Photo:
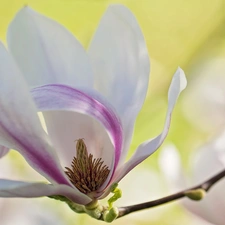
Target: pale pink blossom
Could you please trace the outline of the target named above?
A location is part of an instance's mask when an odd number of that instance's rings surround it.
[[[35,170],[45,177],[51,183],[27,182],[3,179],[0,180],[0,197],[34,197],[56,195],[62,195],[79,204],[86,205],[94,199],[104,198],[110,191],[110,186],[119,181],[136,166],[157,150],[167,136],[171,119],[171,115],[177,99],[180,93],[186,86],[186,79],[183,71],[178,68],[171,82],[168,95],[168,108],[164,127],[161,134],[139,145],[133,156],[125,162],[126,157],[132,137],[136,118],[144,102],[148,86],[150,65],[148,53],[144,38],[136,19],[128,9],[121,5],[112,5],[107,10],[100,22],[87,51],[82,46],[65,28],[56,22],[39,14],[28,7],[21,9],[10,24],[7,37],[8,51],[1,43],[0,48],[0,144],[5,147],[17,150]],[[108,169],[109,173],[101,186],[86,193],[78,190],[67,176],[64,167],[70,167],[72,161],[76,154],[75,141],[83,140],[87,148],[87,153],[92,154],[95,159],[99,158]],[[43,113],[47,129],[47,134],[43,129],[37,115],[38,110]],[[92,184],[93,180],[86,181],[85,185]]]

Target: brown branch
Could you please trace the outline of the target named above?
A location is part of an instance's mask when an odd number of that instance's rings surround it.
[[[209,191],[212,186],[217,182],[224,177],[225,177],[225,170],[222,171],[204,182],[199,185],[185,190],[166,197],[152,201],[139,204],[135,205],[127,206],[118,208],[119,210],[119,214],[118,218],[122,217],[133,212],[139,211],[142,210],[147,209],[158,206],[163,204],[168,203],[181,198],[186,197],[187,197],[187,192],[198,190],[202,190],[206,192]]]

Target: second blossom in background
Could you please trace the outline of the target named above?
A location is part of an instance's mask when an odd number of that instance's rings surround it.
[[[188,176],[184,171],[178,151],[173,145],[169,147],[164,149],[160,157],[160,166],[166,178],[168,184],[174,192],[184,190],[187,188],[193,187],[203,182],[225,169],[225,131],[223,133],[195,151],[192,156],[189,164],[190,166],[190,175]],[[193,201],[188,199],[182,200],[182,205],[188,210],[192,213],[204,220],[209,224],[224,225],[225,223],[225,216],[224,212],[225,208],[225,198],[224,194],[225,186],[225,180],[224,178],[212,186],[212,188],[208,191],[203,199],[199,201]]]

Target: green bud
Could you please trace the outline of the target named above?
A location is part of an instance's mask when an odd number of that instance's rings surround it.
[[[114,207],[113,206],[110,210],[106,210],[103,214],[103,219],[105,222],[109,222],[109,223],[114,221],[118,216],[119,215],[119,211],[118,208]]]
[[[195,189],[197,190],[192,190],[185,192],[185,194],[189,199],[193,200],[198,201],[204,198],[204,197],[206,193],[204,189]]]
[[[91,210],[97,208],[99,204],[98,200],[94,200],[92,201],[86,205],[85,206],[86,209]]]
[[[89,209],[85,207],[85,212],[92,217],[96,219],[100,219],[100,218],[102,215],[103,209],[104,209],[102,205],[98,204],[97,207],[90,209],[89,207]]]
[[[122,192],[118,187],[117,189],[118,183],[115,183],[111,185],[110,189],[111,193],[115,193],[114,194],[108,201],[109,208],[110,210],[113,206],[113,203],[118,199],[122,197]]]

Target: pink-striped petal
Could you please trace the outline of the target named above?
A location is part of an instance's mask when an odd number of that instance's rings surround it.
[[[89,59],[86,52],[82,46],[69,31],[55,21],[48,18],[36,12],[28,7],[23,7],[17,14],[9,26],[7,37],[8,46],[10,51],[16,60],[28,83],[31,87],[43,85],[45,84],[56,83],[66,84],[74,86],[91,87],[93,86],[93,75]]]
[[[122,5],[111,5],[108,8],[102,18],[89,47],[88,51],[94,71],[95,79],[94,78],[95,87],[116,109],[122,121],[124,132],[124,146],[121,158],[121,164],[125,158],[131,142],[135,120],[143,104],[147,92],[150,68],[148,52],[143,35],[136,19],[129,9]]]
[[[6,146],[1,146],[0,144],[0,158],[1,158],[6,155],[9,151],[9,148],[5,147]]]
[[[17,197],[24,198],[31,198],[47,196],[56,195],[61,195],[66,197],[79,204],[87,204],[92,201],[91,200],[87,195],[85,195],[78,191],[66,185],[57,185],[59,184],[54,185],[42,183],[34,183],[18,181],[2,179],[0,179],[0,197],[7,198]]]
[[[21,74],[13,60],[1,43],[0,44],[0,116],[0,144],[5,147],[17,150],[21,153],[32,167],[52,182],[56,182],[64,184],[70,184],[60,165],[49,140],[46,134],[43,130],[37,115],[37,110],[33,102],[29,93],[28,88]]]
[[[39,110],[42,111],[57,111],[64,112],[64,116],[69,116],[70,119],[74,112],[74,119],[76,119],[75,113],[80,113],[85,115],[90,116],[96,120],[94,121],[100,122],[106,131],[109,137],[107,142],[111,141],[112,147],[108,144],[109,149],[104,148],[103,151],[105,151],[104,155],[110,159],[107,160],[111,160],[111,173],[113,173],[118,163],[120,156],[122,147],[123,133],[121,124],[119,119],[109,104],[102,99],[97,93],[81,91],[68,86],[55,84],[57,85],[47,85],[35,88],[31,92],[34,100]],[[75,129],[82,129],[82,119],[84,122],[85,118],[81,116],[76,118],[81,120],[81,124]],[[62,151],[72,151],[72,155],[74,156],[75,151],[75,147],[72,147],[72,149],[62,149]],[[65,132],[71,137],[71,130],[66,129]],[[91,122],[88,117],[86,117],[87,121]],[[92,124],[89,124],[91,130],[92,129]],[[69,141],[74,142],[75,138]],[[47,120],[50,119],[47,114]],[[79,124],[79,121],[76,121],[76,124]],[[58,136],[59,141],[60,140],[61,136]],[[71,157],[69,161],[73,161]],[[64,130],[60,131],[64,133]],[[60,135],[60,132],[56,133]],[[84,136],[86,134],[83,132]]]
[[[168,96],[168,108],[164,128],[161,134],[154,138],[143,143],[139,146],[134,154],[131,158],[130,160],[120,167],[118,171],[116,171],[115,175],[111,182],[117,182],[119,181],[136,166],[141,162],[151,155],[153,153],[160,147],[167,135],[169,130],[169,127],[171,119],[172,112],[176,102],[181,92],[186,86],[187,81],[186,80],[184,72],[179,68],[178,69],[173,78],[169,89]]]

